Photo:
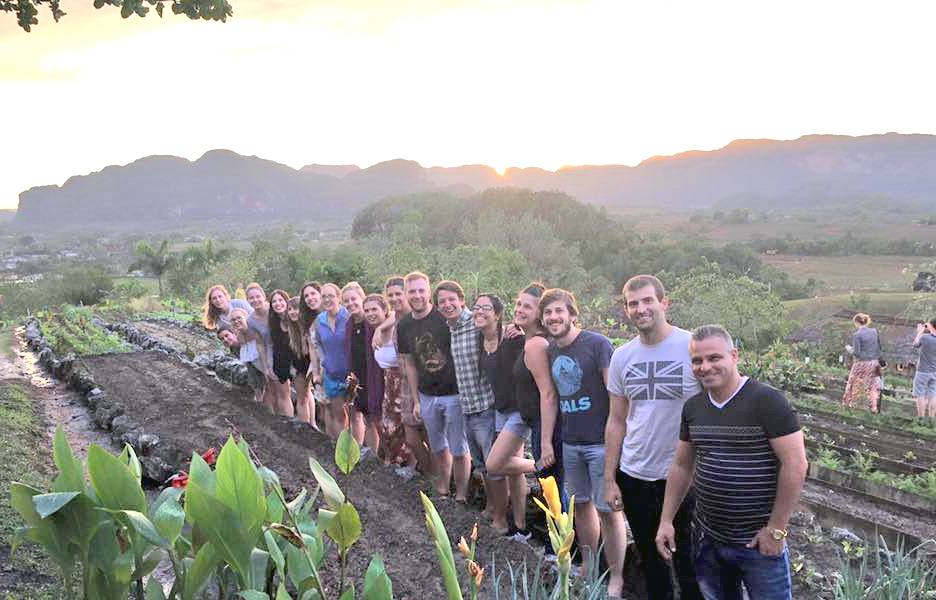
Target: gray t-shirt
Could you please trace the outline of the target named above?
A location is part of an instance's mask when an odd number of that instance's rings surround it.
[[[613,395],[627,397],[630,405],[626,425],[626,435],[623,441],[619,466],[622,471],[635,478],[650,481],[665,479],[674,456],[677,443],[683,406],[686,400],[700,392],[701,388],[692,371],[688,347],[691,336],[689,331],[674,327],[672,332],[661,342],[652,346],[644,345],[638,337],[615,350],[610,363],[608,389]]]
[[[936,373],[936,336],[926,332],[921,338],[918,345],[920,352],[920,356],[917,368],[917,372],[928,373]]]

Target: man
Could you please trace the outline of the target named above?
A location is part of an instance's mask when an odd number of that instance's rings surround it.
[[[927,418],[936,419],[936,317],[927,323],[922,323],[917,326],[917,333],[913,342],[913,346],[920,349],[920,354],[913,382],[913,395],[915,399],[918,417],[922,419]]]
[[[456,282],[444,279],[436,285],[434,293],[435,303],[440,313],[446,320],[451,332],[451,349],[465,429],[471,458],[483,469],[493,444],[495,433],[494,392],[491,384],[479,366],[481,347],[481,332],[475,325],[473,313],[465,307],[464,289]],[[503,476],[484,474],[487,503],[486,510],[492,519],[494,528],[505,535],[509,531],[506,515],[507,491],[506,480]]]
[[[404,290],[411,309],[410,313],[402,317],[397,326],[397,349],[411,392],[420,401],[413,403],[414,419],[420,415],[425,425],[435,464],[436,490],[441,497],[448,497],[454,469],[456,500],[465,503],[470,473],[470,461],[451,350],[451,333],[446,320],[430,301],[430,286],[428,276],[419,272],[413,272],[404,277]]]
[[[603,484],[605,464],[604,427],[608,416],[609,400],[607,388],[608,368],[613,349],[610,340],[600,334],[578,328],[574,322],[579,312],[573,293],[560,289],[552,289],[544,292],[539,305],[543,323],[552,339],[548,349],[551,373],[558,392],[561,418],[562,460],[567,490],[574,496],[576,533],[585,566],[590,564],[599,545],[599,535],[603,536],[605,557],[609,568],[608,598],[620,597],[623,582],[622,574],[626,543],[626,529],[621,513],[612,511],[603,499]],[[544,424],[543,439],[551,439],[553,431],[546,431]]]
[[[695,519],[697,531],[691,550],[701,592],[707,600],[742,600],[742,581],[749,597],[761,600],[791,600],[792,587],[786,539],[788,521],[801,493],[807,469],[804,439],[794,410],[783,394],[771,387],[741,376],[738,371],[738,353],[728,332],[718,325],[707,325],[693,331],[690,349],[693,371],[705,390],[688,400],[684,406],[676,455],[667,479],[664,506],[656,539],[657,549],[663,558],[670,560],[674,552],[690,553],[689,544],[677,545],[672,520],[695,475],[696,500]]]
[[[638,275],[627,281],[623,289],[627,315],[640,335],[614,351],[609,376],[610,412],[605,433],[606,451],[604,473],[605,500],[614,511],[624,510],[640,557],[648,595],[652,600],[669,600],[674,597],[669,568],[656,551],[654,540],[659,523],[667,475],[678,441],[679,421],[684,402],[699,391],[699,385],[692,374],[688,348],[690,333],[666,322],[667,299],[661,281],[652,275]],[[697,600],[701,598],[688,551],[678,554],[674,565],[683,600]],[[677,543],[689,548],[692,501],[691,494],[675,517]]]

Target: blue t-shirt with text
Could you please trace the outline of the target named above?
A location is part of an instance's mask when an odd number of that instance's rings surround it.
[[[601,334],[582,330],[571,344],[562,348],[554,341],[549,344],[550,369],[559,397],[562,437],[564,443],[580,445],[604,444],[604,430],[609,411],[609,397],[601,371],[608,368],[613,350],[610,340]]]

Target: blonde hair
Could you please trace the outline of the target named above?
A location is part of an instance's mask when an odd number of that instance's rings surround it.
[[[211,303],[211,296],[213,292],[218,290],[223,291],[230,301],[231,297],[230,294],[224,285],[217,284],[212,286],[207,290],[203,307],[201,321],[206,329],[213,330],[217,328],[218,322],[220,315],[220,310]]]
[[[856,313],[853,318],[853,322],[857,325],[862,326],[868,326],[871,322],[871,318],[868,314],[864,313]]]
[[[363,287],[356,281],[351,281],[346,284],[341,288],[340,292],[340,296],[349,291],[354,291],[358,292],[362,299],[366,296]]]

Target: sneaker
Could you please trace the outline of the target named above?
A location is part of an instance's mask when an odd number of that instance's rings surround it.
[[[414,477],[416,472],[414,467],[404,466],[394,469],[394,473],[398,476],[408,481]]]
[[[532,537],[532,532],[526,529],[514,529],[513,532],[508,534],[508,537],[513,541],[520,543],[526,544]]]

